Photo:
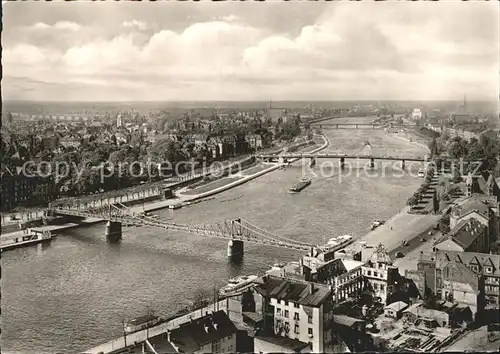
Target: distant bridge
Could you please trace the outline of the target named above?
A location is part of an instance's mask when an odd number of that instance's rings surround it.
[[[119,203],[118,204],[108,205],[96,208],[81,208],[77,206],[67,207],[51,207],[51,212],[60,215],[67,215],[88,218],[97,218],[108,221],[105,235],[113,241],[118,241],[121,237],[121,229],[122,225],[131,225],[152,227],[167,230],[177,231],[196,234],[212,238],[224,239],[229,241],[228,252],[228,256],[243,255],[243,242],[248,242],[256,244],[272,246],[289,249],[304,251],[308,251],[319,246],[282,237],[267,231],[243,219],[229,220],[213,224],[197,225],[193,225],[179,224],[168,221],[157,216],[149,216],[144,213],[140,213],[134,212],[131,208]]]
[[[315,127],[319,127],[321,129],[388,129],[409,128],[418,127],[414,124],[402,124],[386,125],[371,123],[316,123],[311,126]]]
[[[331,153],[316,154],[308,153],[283,153],[278,155],[265,154],[257,155],[257,157],[263,160],[282,159],[284,163],[289,159],[295,159],[310,158],[308,159],[326,158],[351,159],[381,160],[404,161],[419,162],[423,162],[427,161],[427,157],[416,157],[398,156],[394,156],[382,155],[378,156],[362,154],[353,154]]]

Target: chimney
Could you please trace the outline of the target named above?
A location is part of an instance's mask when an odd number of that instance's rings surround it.
[[[314,285],[315,284],[311,283],[309,285],[309,294],[313,295],[311,294],[313,294],[315,289],[314,290]]]

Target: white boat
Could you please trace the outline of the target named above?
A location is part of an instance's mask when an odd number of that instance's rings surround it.
[[[380,220],[374,220],[371,226],[371,230],[373,230],[378,227],[384,224],[384,221]]]
[[[333,248],[342,248],[343,246],[347,246],[347,244],[349,244],[353,238],[353,236],[351,235],[344,235],[335,237],[329,239],[325,246],[325,250],[329,250]]]
[[[229,278],[228,285],[220,289],[220,295],[224,295],[231,292],[236,291],[250,284],[259,277],[255,275],[251,275],[247,276],[241,276],[230,279]]]
[[[169,209],[176,210],[174,209],[178,209],[182,207],[182,204],[180,203],[176,204],[169,205]]]
[[[418,177],[420,178],[424,178],[425,177],[425,173],[423,169],[419,169],[418,173]]]

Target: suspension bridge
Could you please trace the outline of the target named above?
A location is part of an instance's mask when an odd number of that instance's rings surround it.
[[[247,242],[255,244],[271,246],[302,251],[311,251],[312,248],[317,248],[319,246],[283,237],[265,230],[260,227],[240,218],[233,220],[228,220],[212,224],[192,225],[178,224],[155,215],[149,215],[143,212],[136,212],[130,208],[120,203],[93,208],[88,208],[84,209],[76,207],[52,207],[51,212],[57,215],[65,215],[86,218],[97,218],[107,222],[106,231],[106,235],[110,240],[115,242],[121,239],[122,233],[122,225],[151,227],[166,230],[196,234],[212,238],[224,239],[228,241],[228,257],[237,258],[243,255],[243,243]]]

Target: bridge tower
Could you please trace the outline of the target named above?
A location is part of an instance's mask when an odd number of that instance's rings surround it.
[[[234,262],[238,262],[242,260],[244,253],[244,244],[243,240],[237,240],[233,237],[242,235],[241,224],[241,219],[237,219],[232,221],[231,222],[231,227],[232,239],[228,241],[227,256],[230,260]]]
[[[122,225],[121,223],[116,221],[112,221],[111,212],[111,205],[108,205],[109,215],[109,219],[106,225],[106,239],[112,243],[116,243],[120,241],[122,237]]]
[[[116,243],[120,241],[122,237],[122,224],[119,222],[109,220],[106,225],[106,238],[112,243]]]

